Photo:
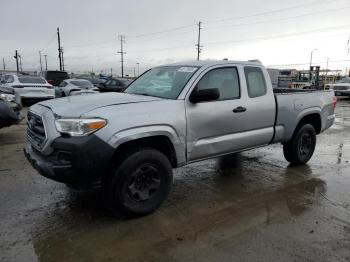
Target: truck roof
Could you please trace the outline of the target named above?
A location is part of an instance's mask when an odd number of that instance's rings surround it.
[[[204,60],[200,61],[187,61],[179,62],[163,65],[164,66],[194,66],[198,67],[209,66],[217,65],[234,64],[241,64],[248,65],[261,66],[262,64],[260,61],[256,60],[243,61],[223,60]]]

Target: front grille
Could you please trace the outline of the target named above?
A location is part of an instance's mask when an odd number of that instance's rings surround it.
[[[28,112],[27,118],[27,134],[28,138],[33,145],[37,147],[41,148],[46,138],[46,135],[44,125],[41,117],[37,115],[30,112]]]
[[[342,90],[346,90],[349,88],[346,86],[334,86],[334,88],[333,89],[338,91]]]

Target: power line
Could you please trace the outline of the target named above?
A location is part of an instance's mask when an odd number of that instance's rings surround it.
[[[46,48],[52,44],[55,39],[56,35],[57,34],[53,34],[52,38],[49,38],[51,39],[47,42],[46,46],[45,44],[44,47],[40,50],[42,51],[46,50]]]
[[[233,17],[217,20],[210,20],[205,23],[215,23],[228,21],[233,20],[240,20],[246,18],[256,17],[279,12],[303,7],[308,6],[330,3],[344,0],[330,0],[325,2],[314,1],[310,3],[292,6],[287,8],[282,8],[269,11],[262,12],[249,15]],[[195,24],[191,24],[160,31],[142,34],[128,36],[128,38],[135,38],[135,39],[168,33],[181,30],[188,28],[194,28]],[[275,19],[266,21],[259,22],[247,23],[235,25],[228,25],[227,27],[233,26],[232,27],[248,25],[255,24],[265,23],[290,19],[294,18],[298,18],[310,15],[314,15],[319,13],[323,13],[335,11],[341,9],[340,8],[329,10],[324,11],[314,12],[308,14],[292,17],[279,19]],[[114,39],[109,39],[107,40],[90,43],[76,45],[68,46],[68,48],[76,48],[87,47],[91,46],[104,45],[110,43],[114,41]],[[213,27],[209,27],[208,29],[212,29]],[[162,40],[162,37],[158,38]],[[350,8],[348,7],[342,7],[345,8]],[[213,28],[219,28],[220,27],[215,27]],[[147,41],[152,40],[151,38]],[[222,26],[225,27],[227,26]]]
[[[305,4],[291,6],[289,7],[276,9],[268,11],[260,12],[248,15],[240,16],[233,17],[215,20],[211,20],[205,22],[207,23],[216,23],[233,20],[238,20],[255,17],[262,16],[270,14],[282,12],[291,10],[292,9],[296,9],[304,7],[309,6],[324,4],[331,3],[331,2],[344,1],[342,0],[331,0],[327,1],[319,2],[321,1],[315,1]]]
[[[231,43],[235,43],[259,40],[266,40],[280,38],[295,36],[308,34],[313,33],[324,32],[328,31],[333,30],[344,28],[348,28],[350,25],[350,24],[345,24],[347,25],[336,26],[334,27],[322,28],[311,30],[295,33],[287,34],[275,35],[271,36],[259,37],[250,38],[237,40],[221,41],[215,42],[210,42],[206,43],[207,45],[226,44]]]
[[[296,66],[309,65],[309,62],[305,62],[307,63],[301,63],[285,64],[280,64],[268,65],[265,66],[269,67],[281,67],[285,66],[283,67],[290,66]],[[341,60],[329,60],[328,59],[328,63],[334,63],[345,62],[349,62],[350,60],[350,59],[343,59]],[[322,61],[324,62],[314,62],[314,64],[326,64],[327,62],[327,61]]]
[[[175,31],[181,30],[186,28],[190,28],[190,27],[192,28],[196,25],[192,24],[190,25],[186,25],[179,27],[171,28],[166,30],[160,31],[149,33],[134,35],[129,35],[128,38],[137,38],[153,35],[162,34]]]
[[[267,20],[263,21],[255,22],[242,23],[230,25],[226,25],[211,27],[205,28],[208,30],[219,28],[235,27],[246,26],[254,25],[258,24],[262,24],[266,23],[282,21],[287,20],[304,17],[311,16],[319,14],[332,12],[346,9],[350,8],[350,6],[344,6],[346,7],[337,8],[326,10],[313,12],[295,16],[286,17],[274,19]]]

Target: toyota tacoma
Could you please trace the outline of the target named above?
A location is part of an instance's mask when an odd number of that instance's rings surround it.
[[[132,215],[145,215],[157,209],[169,194],[172,182],[172,169],[198,161],[268,145],[274,143],[282,143],[285,159],[293,165],[300,165],[309,161],[315,150],[316,136],[331,126],[334,122],[336,101],[334,91],[273,89],[267,70],[260,62],[239,62],[227,61],[203,61],[172,64],[153,68],[147,71],[129,85],[123,93],[106,93],[62,98],[38,103],[31,107],[28,113],[27,144],[24,150],[25,155],[35,169],[45,177],[73,186],[94,186],[101,185],[113,208]]]

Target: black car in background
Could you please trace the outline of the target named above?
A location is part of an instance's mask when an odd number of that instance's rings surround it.
[[[132,81],[131,81],[127,79],[122,79],[112,78],[103,83],[102,83],[96,86],[99,88],[100,92],[123,92],[128,86]]]
[[[54,86],[58,86],[63,80],[68,79],[69,79],[69,76],[67,72],[63,71],[44,71],[40,73],[40,76],[44,77],[47,81],[50,84]]]
[[[84,79],[89,81],[96,87],[98,87],[98,85],[103,84],[108,80],[97,78],[91,78],[85,77],[81,77],[79,78]]]
[[[20,98],[13,90],[11,91],[7,89],[0,87],[0,128],[1,128],[13,125],[18,123],[21,119],[20,111],[22,107],[20,102]]]

